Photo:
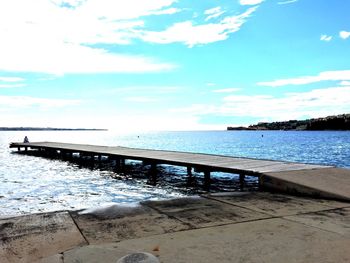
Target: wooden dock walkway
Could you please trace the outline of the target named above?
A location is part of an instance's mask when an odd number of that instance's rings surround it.
[[[71,156],[78,153],[80,157],[89,156],[93,162],[96,156],[98,161],[104,156],[117,161],[117,165],[122,167],[125,163],[125,160],[135,160],[142,161],[151,165],[150,174],[156,180],[156,165],[163,164],[187,167],[188,176],[191,176],[193,168],[204,173],[205,185],[209,187],[211,178],[210,177],[210,172],[222,172],[240,174],[240,180],[243,181],[245,175],[258,176],[262,185],[286,191],[290,191],[340,199],[350,200],[350,170],[346,169],[341,169],[330,166],[307,164],[291,162],[255,159],[198,153],[182,152],[144,149],[90,145],[52,142],[34,142],[32,143],[11,143],[9,148],[17,148],[20,152],[23,148],[25,151],[32,150],[51,153],[54,152],[62,156]],[[314,189],[313,185],[318,185],[313,181],[319,179],[324,182]]]

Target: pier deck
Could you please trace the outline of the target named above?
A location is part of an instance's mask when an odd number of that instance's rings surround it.
[[[44,151],[56,151],[63,155],[76,153],[80,156],[90,156],[93,161],[96,156],[100,160],[102,156],[117,160],[120,165],[123,165],[126,159],[143,161],[151,165],[151,171],[156,172],[156,165],[161,164],[173,165],[187,167],[188,174],[191,175],[192,168],[204,173],[205,183],[210,185],[210,172],[222,172],[239,174],[244,181],[244,175],[251,175],[259,177],[261,184],[270,188],[274,188],[285,191],[290,191],[305,194],[310,194],[327,198],[350,200],[350,170],[337,168],[330,166],[307,164],[291,162],[255,159],[208,154],[144,149],[90,145],[50,142],[36,142],[32,143],[11,143],[10,148],[18,148],[19,152],[23,147],[26,151],[29,149]]]

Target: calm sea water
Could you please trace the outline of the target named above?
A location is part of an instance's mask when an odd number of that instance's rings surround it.
[[[81,143],[103,145],[186,151],[247,157],[331,165],[350,168],[350,132],[272,131],[257,132],[247,131],[168,132],[146,133],[123,135],[111,132],[89,132],[67,131],[54,132],[50,131],[34,132],[19,132],[0,132],[0,217],[37,212],[72,209],[79,209],[105,205],[113,203],[130,203],[150,199],[160,199],[176,197],[196,193],[195,187],[185,188],[186,182],[186,172],[183,168],[165,167],[161,168],[161,175],[160,183],[156,186],[148,185],[142,168],[136,171],[137,176],[119,176],[109,169],[98,169],[80,168],[74,163],[18,154],[7,148],[10,142],[22,141],[26,134],[31,141],[48,141]],[[235,190],[235,183],[229,188],[225,182],[234,181],[238,176],[225,174],[215,174],[219,186],[221,181],[229,190]],[[138,168],[135,162],[134,167]]]

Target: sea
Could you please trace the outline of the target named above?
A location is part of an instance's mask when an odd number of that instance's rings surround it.
[[[25,135],[32,142],[39,142],[44,141],[91,144],[96,145],[117,146],[205,153],[239,157],[244,157],[329,165],[346,168],[350,168],[350,132],[346,131],[191,131],[135,133],[124,134],[111,131],[0,131],[0,217],[8,217],[26,214],[63,210],[75,210],[105,206],[113,204],[130,205],[141,201],[166,199],[200,194],[204,191],[202,187],[203,175],[199,173],[194,173],[194,179],[189,183],[186,173],[186,169],[180,167],[164,166],[159,167],[159,179],[156,184],[149,184],[147,174],[147,167],[136,161],[129,161],[127,170],[122,174],[118,174],[108,162],[101,166],[95,167],[82,166],[75,162],[33,156],[17,153],[15,149],[9,149],[9,142],[22,142]],[[215,173],[213,177],[213,185],[210,191],[240,191],[238,175]],[[253,177],[247,180],[247,188],[254,191],[257,187],[257,179]]]

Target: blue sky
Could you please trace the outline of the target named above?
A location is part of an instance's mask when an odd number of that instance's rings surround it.
[[[210,1],[170,0],[30,0],[1,0],[0,5],[0,126],[23,126],[108,128],[114,130],[173,130],[224,129],[228,126],[247,125],[262,121],[273,121],[319,117],[350,112],[350,0],[214,0]]]

